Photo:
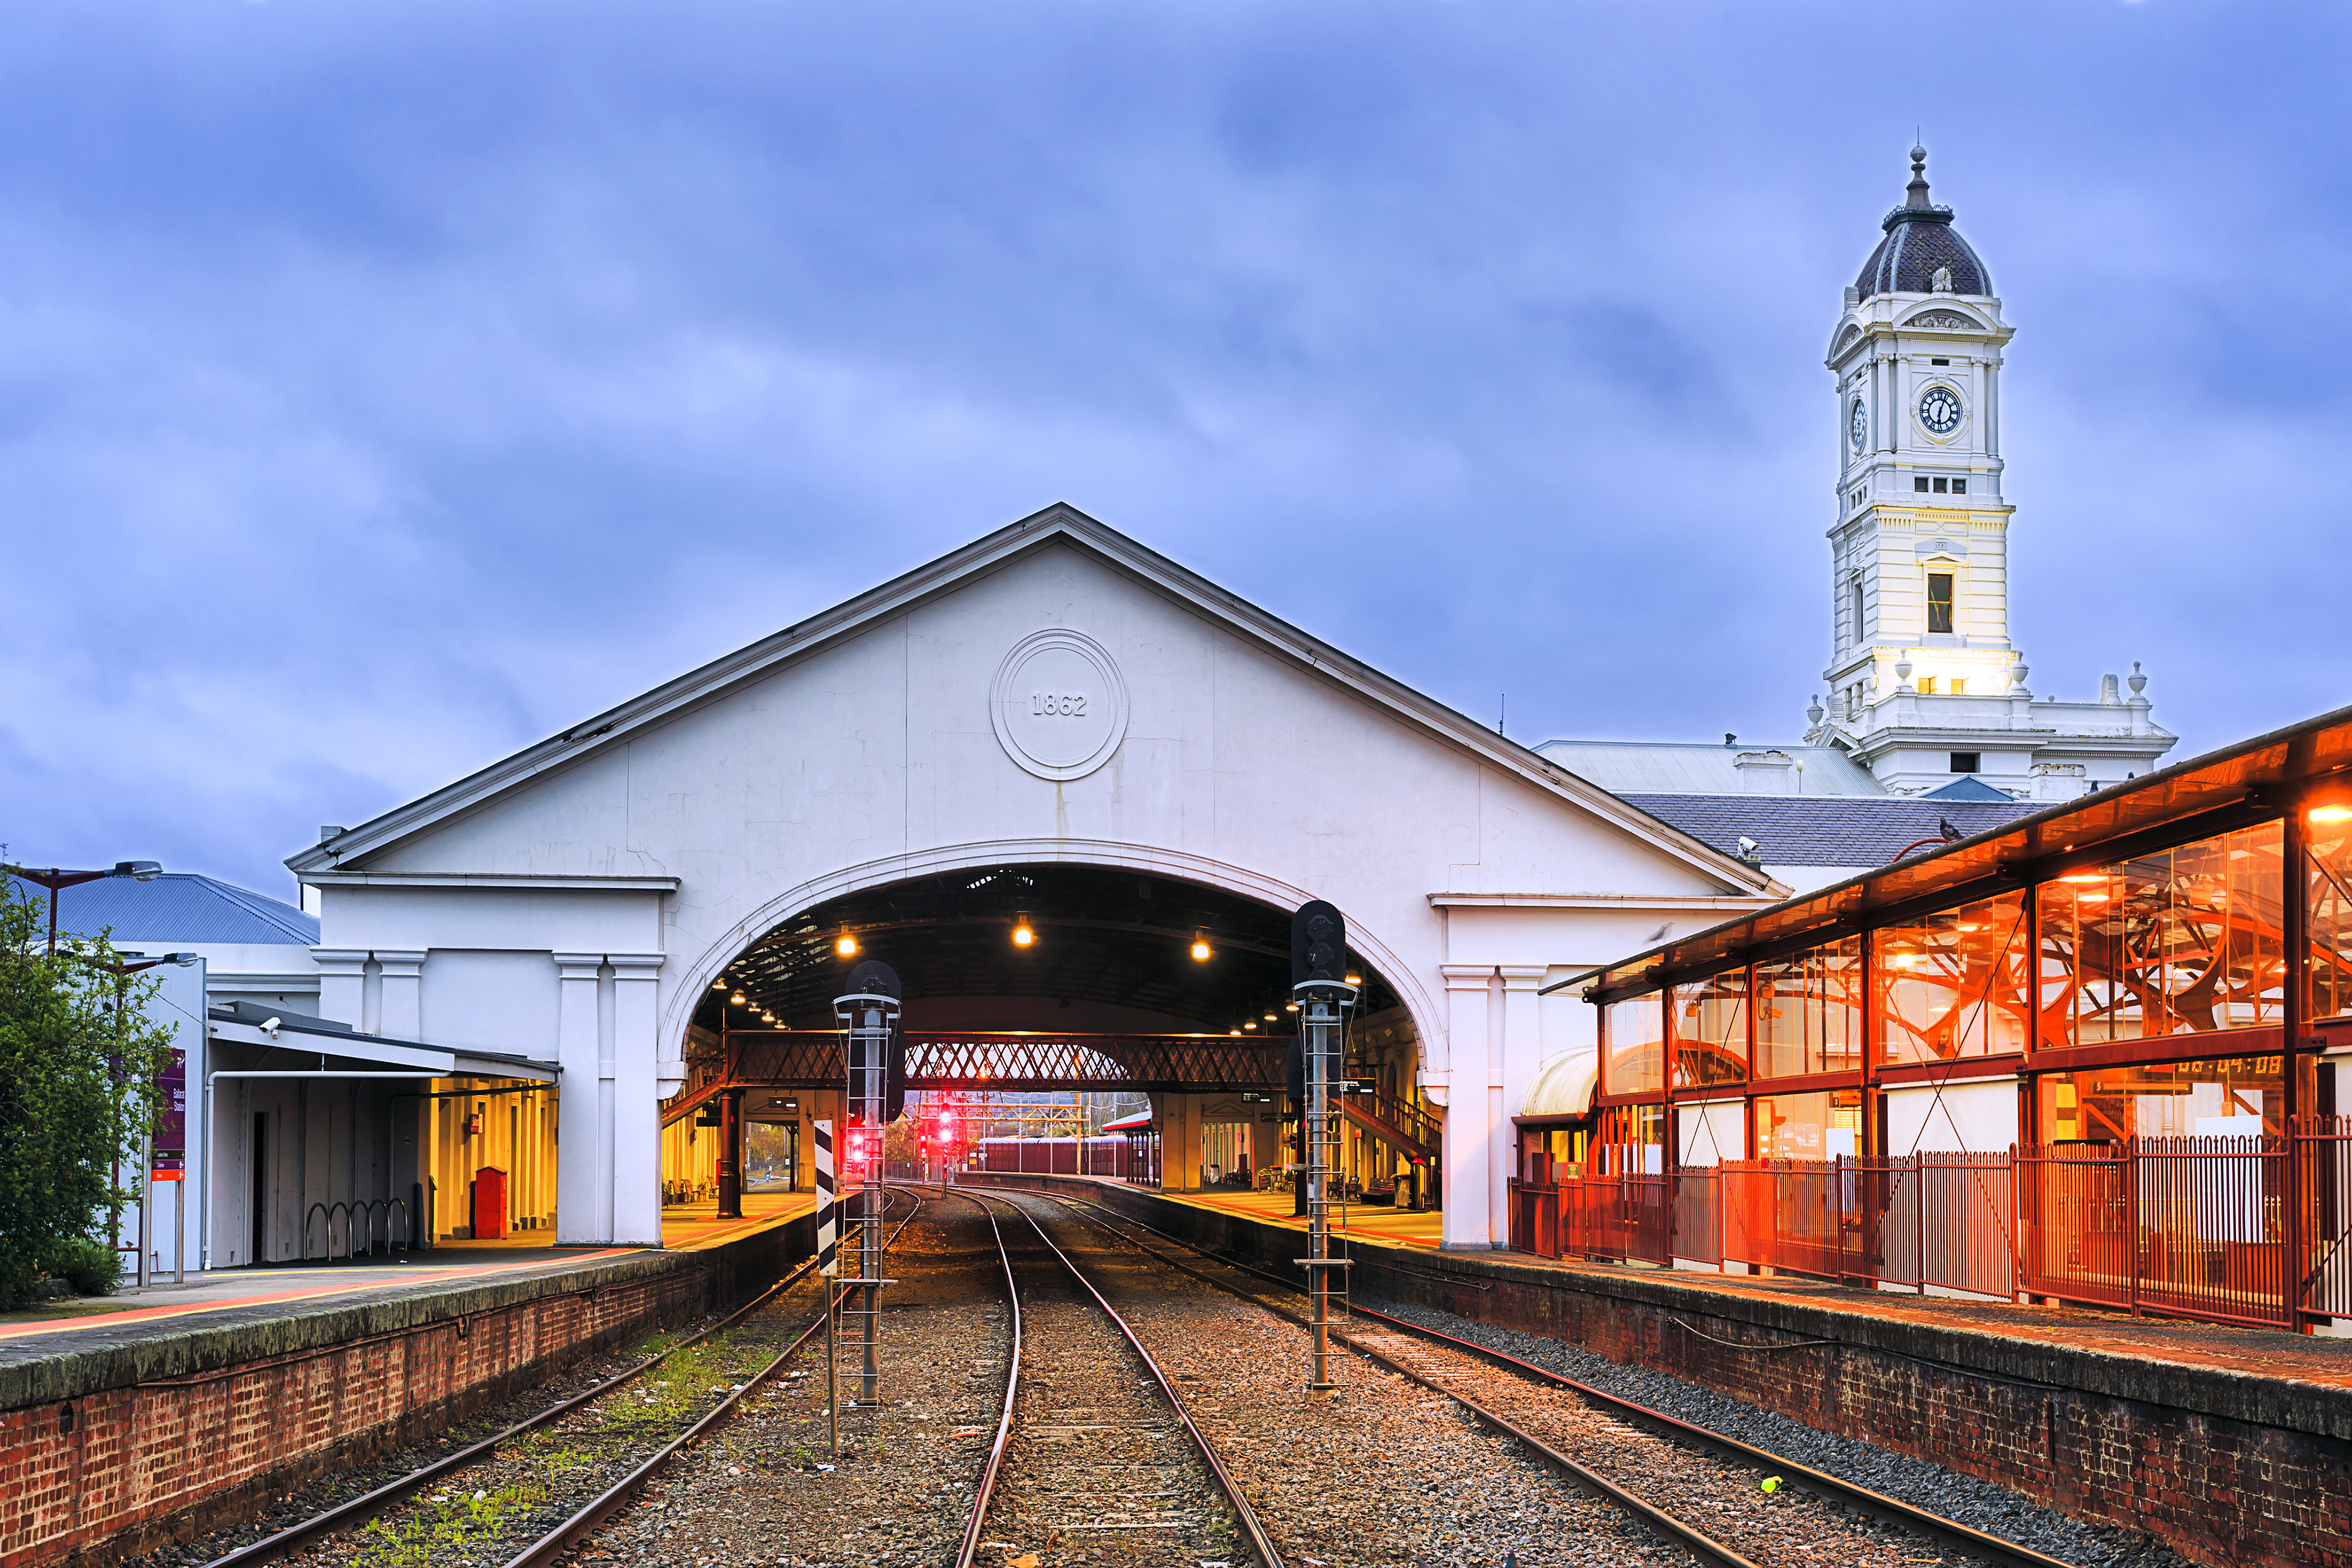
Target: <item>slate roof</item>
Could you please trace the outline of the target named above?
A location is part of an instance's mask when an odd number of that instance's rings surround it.
[[[1737,855],[1741,836],[1757,841],[1759,860],[1767,866],[1881,867],[1916,840],[1937,837],[1945,821],[1968,837],[2046,808],[2032,802],[1881,797],[1625,795],[1625,801],[1726,853]]]
[[[1916,146],[1913,152],[1913,178],[1905,203],[1882,220],[1885,236],[1858,275],[1854,285],[1862,300],[1885,292],[1932,292],[1934,273],[1940,268],[1949,268],[1952,274],[1950,292],[1966,295],[1991,295],[1989,270],[1954,226],[1951,208],[1930,205],[1924,170],[1926,153]]]
[[[93,932],[111,926],[115,943],[314,945],[320,941],[320,921],[298,908],[200,874],[167,873],[147,883],[126,878],[109,878],[65,889],[58,894],[58,922],[60,932]],[[47,889],[9,877],[11,889],[31,897],[46,912]]]

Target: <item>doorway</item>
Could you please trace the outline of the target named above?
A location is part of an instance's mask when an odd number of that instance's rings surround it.
[[[250,1205],[250,1241],[249,1262],[256,1264],[268,1261],[267,1113],[254,1114],[249,1156],[252,1178],[252,1190]]]

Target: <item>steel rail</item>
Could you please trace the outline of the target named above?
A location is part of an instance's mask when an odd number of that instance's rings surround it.
[[[602,1525],[677,1455],[735,1415],[742,1401],[782,1367],[822,1330],[833,1305],[846,1298],[852,1286],[835,1291],[828,1286],[828,1311],[802,1331],[782,1352],[682,1433],[635,1468],[617,1483],[508,1561],[503,1568],[544,1568]],[[915,1207],[884,1240],[885,1250],[920,1213],[922,1199],[914,1199]]]
[[[213,1560],[204,1568],[247,1568],[276,1559],[314,1539],[364,1521],[434,1481],[488,1457],[501,1445],[559,1418],[634,1380],[713,1333],[724,1331],[804,1277],[817,1261],[813,1257],[725,1318],[574,1395],[453,1453],[436,1458],[372,1490]]]
[[[2077,1568],[2073,1563],[1990,1534],[1790,1459],[1599,1389],[1505,1352],[1374,1309],[1353,1305],[1350,1311],[1418,1337],[1456,1349],[1532,1381],[1567,1391],[1672,1439],[1782,1477],[1788,1483],[1868,1516],[1911,1530],[1943,1545],[2011,1568]],[[1295,1291],[1300,1287],[1271,1271],[1219,1256],[1203,1247],[1091,1201],[1033,1189],[1021,1189],[1072,1207],[1097,1210],[1228,1268],[1252,1274]],[[1297,1323],[1305,1320],[1189,1268],[1125,1236],[1121,1238],[1173,1267]],[[1354,1345],[1359,1352],[1393,1365],[1367,1346]],[[1121,1234],[1105,1220],[1093,1221],[1115,1236]]]
[[[955,1563],[955,1568],[972,1568],[984,1530],[985,1515],[1008,1444],[1014,1408],[1024,1342],[1024,1325],[1018,1287],[994,1209],[973,1198],[975,1205],[989,1220],[1004,1275],[1010,1309],[1011,1338],[1005,1394],[998,1428],[976,1486],[973,1503]]]
[[[1342,1332],[1332,1336],[1348,1348],[1420,1385],[1457,1403],[1538,1454],[1575,1487],[1631,1514],[1648,1531],[1718,1568],[1759,1568],[1750,1559],[1600,1475],[1501,1415]],[[1171,1268],[1223,1289],[1295,1326],[1312,1328],[1310,1321],[1218,1281],[1125,1236],[1108,1224],[1082,1213],[1078,1217]],[[1084,1207],[1081,1202],[1033,1189],[1024,1191],[1075,1209]]]
[[[1206,1436],[1195,1424],[1171,1379],[1129,1325],[1076,1263],[1046,1234],[1034,1215],[1010,1198],[989,1195],[982,1199],[971,1189],[958,1188],[958,1193],[982,1202],[1002,1202],[1013,1213],[1029,1221],[1034,1231],[1136,1352],[1236,1514],[1249,1545],[1265,1568],[1285,1568],[1285,1564],[1244,1494]],[[981,1520],[976,1509],[973,1521],[976,1531]]]

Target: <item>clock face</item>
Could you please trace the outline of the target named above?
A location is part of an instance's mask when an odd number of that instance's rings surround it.
[[[1937,436],[1949,435],[1961,421],[1962,412],[1958,398],[1949,388],[1937,386],[1929,389],[1921,398],[1918,407],[1919,417],[1927,429]]]
[[[1852,405],[1850,419],[1850,439],[1854,450],[1859,451],[1864,447],[1867,436],[1867,418],[1864,404],[1857,398]]]

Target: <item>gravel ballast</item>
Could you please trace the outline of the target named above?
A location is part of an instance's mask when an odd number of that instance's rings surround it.
[[[1558,1340],[1486,1325],[1454,1314],[1391,1302],[1366,1301],[1380,1310],[1508,1353],[1602,1391],[1788,1458],[1850,1482],[2084,1568],[2190,1568],[2188,1561],[2151,1536],[2078,1521],[1990,1482],[1854,1438],[1835,1436],[1654,1371],[1624,1365]]]

